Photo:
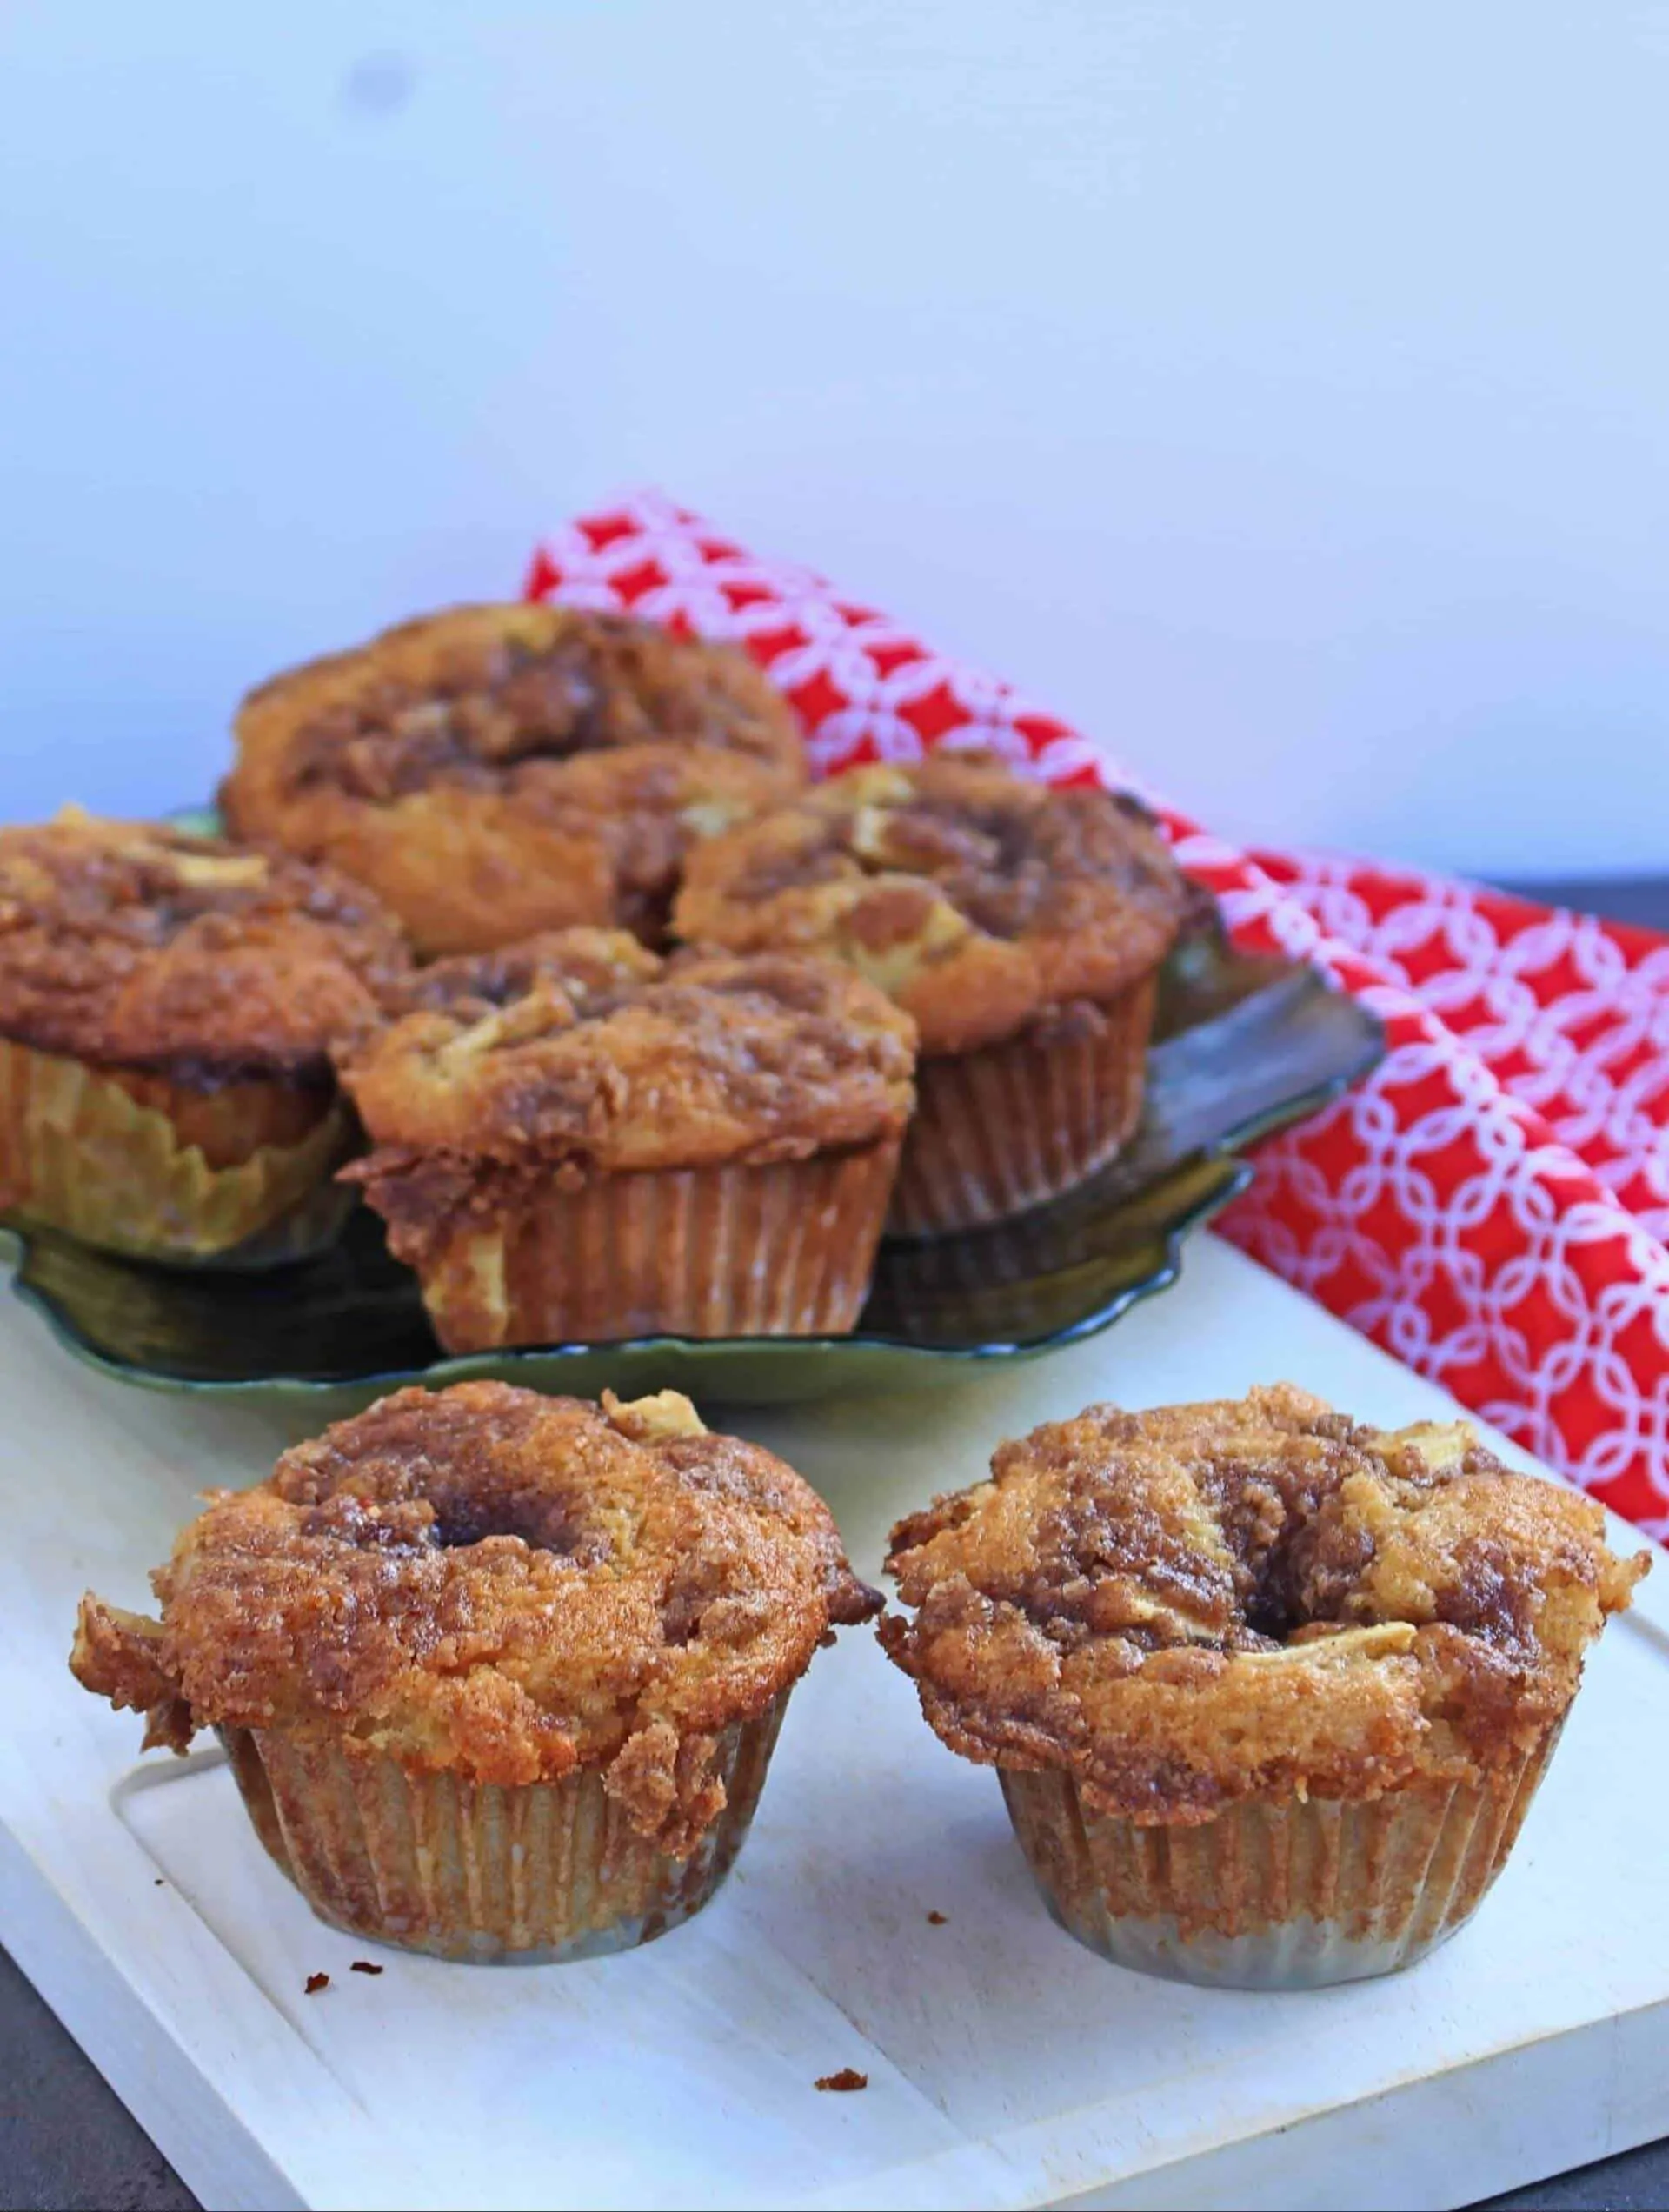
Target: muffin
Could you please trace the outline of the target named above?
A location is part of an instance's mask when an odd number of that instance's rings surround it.
[[[918,1109],[903,1151],[890,1226],[898,1234],[934,1234],[1006,1218],[1060,1193],[1115,1157],[1139,1121],[1158,972],[1182,921],[1189,891],[1160,834],[1135,801],[1094,788],[1057,790],[1019,778],[989,758],[942,753],[909,769],[878,766],[848,773],[694,852],[674,916],[678,935],[738,950],[810,949],[840,959],[888,991],[917,1021],[921,1042]]]
[[[161,1622],[83,1598],[70,1665],[85,1688],[147,1715],[145,1744],[185,1750],[196,1729],[217,1730],[260,1842],[322,1918],[361,1937],[462,1959],[569,1957],[626,1948],[664,1933],[708,1901],[745,1837],[789,1693],[833,1626],[867,1618],[881,1601],[852,1577],[828,1510],[794,1471],[761,1447],[708,1432],[688,1400],[674,1393],[602,1405],[474,1382],[436,1393],[405,1389],[285,1454],[256,1488],[215,1492],[154,1578]]]
[[[665,961],[622,933],[552,933],[503,953],[435,963],[391,1000],[396,1019],[342,1058],[342,1073],[374,1145],[348,1172],[386,1222],[390,1249],[416,1270],[436,1335],[451,1352],[567,1341],[603,1342],[663,1332],[704,1337],[845,1332],[863,1304],[912,1099],[913,1026],[883,993],[844,968],[803,956],[677,955]]]
[[[248,696],[236,716],[237,760],[220,794],[226,820],[236,834],[335,864],[376,891],[399,917],[423,957],[491,949],[539,931],[573,924],[622,925],[654,940],[663,927],[681,854],[690,841],[794,793],[806,777],[801,741],[791,710],[741,649],[687,638],[624,617],[546,605],[460,607],[404,624],[362,646],[283,673]]]
[[[321,1208],[339,1214],[343,1199],[329,1184],[354,1129],[333,1077],[329,1046],[375,1011],[376,992],[408,963],[396,927],[362,888],[306,865],[149,825],[109,821],[70,809],[45,826],[0,829],[0,1204],[95,1244],[150,1259],[193,1261],[250,1247],[277,1253],[322,1231]]]
[[[998,1448],[990,1482],[941,1498],[894,1530],[888,1567],[914,1617],[882,1623],[885,1649],[917,1683],[926,1719],[953,1750],[996,1768],[1019,1840],[1052,1912],[1072,1934],[1121,1964],[1185,1980],[1273,1989],[1356,1979],[1411,1964],[1466,1921],[1505,1863],[1579,1685],[1584,1653],[1647,1566],[1607,1552],[1601,1509],[1586,1496],[1506,1470],[1462,1424],[1375,1432],[1286,1385],[1232,1400],[1130,1414],[1104,1405]]]

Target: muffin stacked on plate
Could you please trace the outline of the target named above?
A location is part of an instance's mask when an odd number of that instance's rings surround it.
[[[328,870],[150,825],[106,821],[69,809],[47,826],[0,830],[0,1200],[20,1213],[103,1246],[154,1259],[200,1260],[243,1250],[268,1259],[299,1252],[341,1212],[327,1179],[349,1148],[352,1125],[331,1072],[331,1046],[369,1018],[408,961],[399,933],[369,893]]]
[[[421,956],[489,950],[537,931],[580,923],[626,927],[654,941],[662,932],[682,856],[690,843],[793,794],[806,779],[803,749],[788,706],[740,649],[683,637],[626,618],[541,605],[461,607],[409,622],[370,641],[279,675],[249,695],[236,718],[237,761],[220,794],[233,834],[334,863],[373,887],[400,918]]]
[[[455,608],[276,677],[244,701],[221,804],[236,843],[199,845],[166,830],[66,827],[10,834],[0,1018],[17,1067],[0,1130],[0,1195],[79,1234],[148,1257],[268,1258],[308,1248],[297,1209],[359,1146],[330,1198],[361,1186],[419,1280],[438,1335],[449,1351],[648,1335],[823,1334],[856,1325],[881,1234],[938,1234],[999,1220],[1067,1191],[1117,1157],[1140,1118],[1158,975],[1190,900],[1161,835],[1135,802],[1098,790],[1054,791],[974,755],[853,773],[812,790],[792,713],[743,652],[607,614],[519,605]],[[288,1245],[248,1240],[294,1215]]]
[[[1136,801],[1098,789],[1052,790],[986,760],[944,754],[910,769],[874,767],[846,774],[693,853],[674,917],[680,935],[746,951],[788,947],[841,960],[885,988],[915,1020],[921,1038],[920,1103],[906,1143],[890,1225],[901,1233],[940,1233],[1002,1219],[1061,1193],[1115,1157],[1139,1120],[1159,970],[1179,932],[1187,902],[1184,882],[1159,831]]]
[[[416,1268],[436,1332],[448,1349],[623,1338],[662,1332],[715,1337],[849,1331],[865,1297],[914,1092],[912,1025],[877,988],[834,965],[793,955],[678,954],[664,961],[625,934],[579,928],[537,938],[506,953],[438,962],[389,998],[412,1008],[342,1059],[343,1078],[375,1146],[349,1172],[388,1223],[390,1248]]]

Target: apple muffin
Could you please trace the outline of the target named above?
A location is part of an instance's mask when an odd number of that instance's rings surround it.
[[[674,913],[679,936],[739,951],[808,950],[839,959],[888,991],[915,1020],[920,1034],[919,1106],[903,1151],[889,1227],[900,1234],[934,1234],[1006,1218],[1057,1195],[1116,1157],[1139,1121],[1159,970],[1180,929],[1192,894],[1159,831],[1135,800],[1095,788],[1058,790],[1021,778],[989,757],[941,753],[912,767],[874,767],[847,773],[694,852]]]
[[[664,960],[624,933],[581,929],[544,934],[515,949],[435,963],[389,996],[388,1023],[339,1055],[341,1072],[373,1144],[347,1171],[386,1222],[390,1249],[416,1270],[436,1332],[450,1352],[567,1341],[611,1341],[665,1332],[702,1337],[838,1332],[851,1329],[865,1296],[913,1096],[914,1026],[885,994],[844,967],[804,956],[678,953]]]
[[[1021,1846],[1052,1911],[1074,1935],[1121,1963],[1182,1979],[1286,1988],[1357,1978],[1410,1964],[1463,1924],[1504,1865],[1580,1682],[1584,1654],[1648,1565],[1607,1551],[1601,1508],[1581,1493],[1506,1469],[1463,1424],[1376,1431],[1282,1385],[1238,1399],[1132,1413],[1103,1405],[998,1448],[988,1482],[943,1498],[894,1529],[888,1566],[913,1616],[881,1624],[885,1649],[918,1685],[926,1719],[951,1749],[996,1769]]]
[[[406,1389],[284,1453],[269,1478],[248,1491],[214,1492],[153,1578],[160,1620],[84,1598],[70,1664],[86,1689],[147,1716],[145,1744],[184,1750],[199,1728],[219,1731],[259,1841],[321,1917],[360,1936],[463,1960],[563,1958],[622,1949],[659,1936],[704,1904],[727,1872],[748,1829],[789,1693],[834,1625],[865,1619],[881,1600],[853,1578],[828,1508],[795,1471],[761,1447],[711,1432],[676,1393],[599,1405],[479,1382],[435,1392]]]
[[[791,709],[741,648],[685,637],[623,616],[557,607],[509,604],[459,607],[408,622],[368,642],[281,674],[249,694],[236,718],[236,761],[219,794],[233,834],[332,864],[372,887],[399,918],[422,957],[487,950],[542,930],[579,924],[627,927],[653,941],[662,933],[681,856],[689,843],[791,794],[805,780],[804,750]]]
[[[244,1252],[273,1258],[316,1238],[343,1203],[329,1179],[349,1146],[354,1124],[333,1076],[330,1046],[374,1013],[378,994],[409,963],[396,927],[363,887],[307,864],[149,825],[101,820],[69,808],[48,825],[0,829],[0,1204],[92,1243],[142,1257],[188,1262]]]

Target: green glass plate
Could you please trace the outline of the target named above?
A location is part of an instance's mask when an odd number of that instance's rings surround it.
[[[156,1267],[96,1251],[48,1229],[14,1223],[0,1231],[17,1249],[17,1289],[78,1358],[136,1385],[255,1398],[320,1397],[332,1416],[402,1383],[491,1377],[584,1395],[676,1387],[712,1403],[786,1403],[852,1390],[878,1391],[951,1377],[972,1362],[1030,1358],[1094,1333],[1177,1278],[1182,1239],[1246,1186],[1253,1171],[1238,1152],[1253,1139],[1311,1112],[1370,1071],[1385,1048],[1376,1018],[1300,963],[1237,953],[1213,920],[1193,930],[1171,957],[1163,978],[1144,1118],[1136,1141],[1116,1164],[1065,1198],[1009,1224],[927,1243],[885,1244],[857,1331],[849,1337],[698,1340],[665,1338],[441,1357],[409,1272],[389,1258],[376,1219],[362,1206],[324,1254],[260,1273]]]

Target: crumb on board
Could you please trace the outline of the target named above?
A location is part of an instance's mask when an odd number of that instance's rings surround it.
[[[385,1971],[382,1965],[368,1961],[356,1959],[350,1963],[350,1972],[370,1976],[380,1976]]]
[[[160,1877],[153,1877],[153,1886],[165,1886],[164,1878]]]
[[[305,1980],[304,1993],[309,1996],[319,1993],[329,1986],[330,1977],[328,1972],[320,1971],[309,1974]]]
[[[844,2093],[864,2089],[868,2086],[868,2076],[847,2066],[832,2074],[818,2078],[815,2084],[817,2090]]]
[[[936,1910],[930,1910],[926,1916],[928,1924],[937,1927],[947,1924],[947,1916]]]

